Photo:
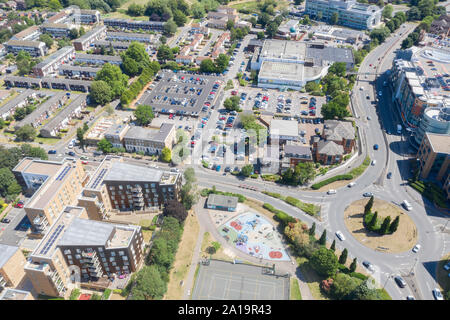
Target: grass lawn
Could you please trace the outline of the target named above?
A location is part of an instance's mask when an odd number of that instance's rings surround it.
[[[34,141],[38,143],[41,142],[44,144],[53,145],[59,142],[62,139],[54,138],[46,138],[37,136]]]
[[[119,10],[120,9],[127,9],[131,4],[146,5],[148,2],[148,0],[130,0],[125,2],[120,6]]]
[[[323,280],[309,265],[309,260],[304,257],[297,257],[296,260],[301,272],[305,278],[308,286],[315,300],[329,300],[329,298],[323,295],[320,289],[320,281]]]
[[[126,10],[124,9],[118,9],[122,11],[120,11],[112,12],[107,14],[103,14],[102,17],[103,18],[107,18],[124,19],[128,19],[142,21],[148,21],[149,17],[145,16],[133,17],[126,14]]]
[[[174,264],[170,274],[170,280],[168,284],[168,289],[164,299],[171,300],[178,300],[183,298],[184,287],[180,286],[180,282],[185,279],[191,266],[192,258],[200,227],[197,218],[195,214],[189,213],[184,225],[183,235],[176,255]]]
[[[201,255],[199,256],[203,257],[204,256],[209,257],[210,255],[207,251],[207,248],[212,246],[212,243],[217,240],[216,239],[212,237],[210,233],[206,231],[203,237],[201,248]],[[233,258],[226,254],[224,251],[223,247],[221,246],[217,252],[211,255],[212,260],[213,259],[221,260],[226,261],[233,261]]]
[[[152,236],[153,231],[147,230],[142,229],[143,236],[144,242],[148,244]]]
[[[290,285],[290,300],[302,300],[301,292],[300,291],[298,281],[295,277],[292,277],[290,280],[291,284]]]
[[[321,207],[310,203],[307,203],[295,198],[291,197],[290,196],[286,197],[280,194],[264,191],[261,193],[263,193],[272,197],[280,199],[291,205],[296,207],[300,209],[306,213],[312,216],[317,216],[320,212]]]
[[[258,5],[258,1],[247,1],[249,2],[245,2],[234,4],[232,4],[231,7],[237,9],[235,10],[240,10],[242,9],[247,10],[253,13],[259,13],[259,10],[257,6]]]

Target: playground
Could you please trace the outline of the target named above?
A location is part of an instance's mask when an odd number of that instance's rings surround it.
[[[256,258],[275,261],[289,261],[290,259],[283,246],[280,236],[272,224],[260,214],[251,212],[247,212],[240,215],[233,217],[218,228],[219,233],[224,237],[226,241],[234,246],[241,251]]]

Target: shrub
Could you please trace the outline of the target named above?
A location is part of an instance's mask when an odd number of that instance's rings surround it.
[[[104,300],[108,300],[112,292],[112,290],[110,289],[105,289],[105,290],[102,295],[101,299]]]
[[[352,272],[348,274],[351,275],[349,276],[356,278],[357,278],[364,281],[368,279],[369,277],[357,272]]]
[[[246,199],[246,197],[240,194],[234,194],[236,193],[217,191],[219,190],[204,188],[201,192],[201,196],[205,197],[212,193],[217,194],[229,196],[233,196],[238,198],[238,202],[243,203]]]
[[[324,186],[336,181],[345,180],[352,180],[353,178],[354,177],[350,174],[345,174],[343,175],[339,175],[329,178],[318,183],[312,185],[311,188],[315,190],[317,190]]]
[[[76,288],[74,289],[73,289],[70,295],[69,300],[77,300],[80,295],[81,294],[80,289]]]

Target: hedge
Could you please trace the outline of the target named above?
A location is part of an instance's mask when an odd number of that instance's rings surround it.
[[[300,200],[289,196],[285,197],[278,193],[263,191],[263,193],[272,197],[283,200],[287,203],[300,209],[306,213],[312,216],[316,216],[320,211],[320,207],[310,203],[305,203]]]
[[[357,272],[352,272],[348,274],[351,275],[349,276],[356,278],[357,278],[364,281],[368,279],[369,277]]]
[[[233,196],[238,198],[238,202],[243,203],[246,199],[246,197],[240,194],[233,193],[229,192],[224,192],[216,190],[206,188],[201,191],[201,196],[205,197],[212,193],[217,194],[228,196]]]
[[[289,223],[290,222],[295,223],[296,221],[296,219],[283,211],[275,208],[270,204],[268,203],[264,203],[263,205],[263,209],[264,208],[275,214],[275,219],[280,222],[281,222],[285,225]]]
[[[110,289],[105,289],[105,290],[102,295],[101,299],[104,300],[108,300],[112,292],[112,290]]]
[[[353,179],[353,175],[349,174],[345,174],[343,175],[339,175],[329,178],[318,183],[312,185],[311,188],[315,190],[319,189],[324,186],[336,181],[345,180],[351,180]]]

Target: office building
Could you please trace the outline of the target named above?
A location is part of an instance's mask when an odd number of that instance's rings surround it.
[[[366,29],[370,30],[378,26],[381,23],[382,9],[377,6],[369,4],[360,3],[355,0],[306,0],[305,9],[305,13],[314,19],[321,19],[330,21],[333,15],[337,13],[338,19],[338,24],[341,25],[356,29]]]
[[[284,146],[282,153],[283,159],[282,164],[282,171],[289,168],[294,169],[298,163],[303,162],[308,162],[313,161],[312,153],[310,146],[300,145],[296,143],[288,141]]]
[[[7,52],[10,53],[17,54],[21,51],[25,51],[29,53],[31,57],[39,57],[43,56],[47,53],[47,49],[44,42],[39,41],[21,40],[9,40],[5,45]]]
[[[284,120],[272,119],[270,123],[269,132],[270,144],[274,145],[279,144],[279,145],[284,144],[288,141],[299,141],[299,133],[298,122],[294,120]]]
[[[145,128],[137,126],[131,126],[127,132],[123,135],[123,145],[128,152],[137,152],[142,151],[146,154],[156,155],[160,155],[164,147],[171,149],[175,141],[175,124],[163,123],[160,128]]]
[[[76,51],[86,51],[93,43],[97,41],[105,38],[106,34],[106,27],[102,25],[103,26],[98,26],[92,29],[85,34],[79,38],[73,41],[73,45]]]

